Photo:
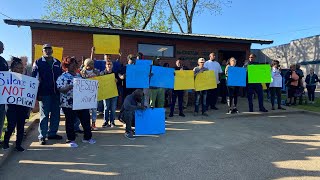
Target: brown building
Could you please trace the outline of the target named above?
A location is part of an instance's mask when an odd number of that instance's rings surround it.
[[[41,20],[22,20],[6,19],[5,22],[10,25],[25,26],[30,26],[32,34],[32,45],[49,43],[53,46],[62,47],[64,48],[63,56],[75,56],[80,59],[82,56],[89,57],[91,49],[93,45],[93,34],[97,34],[120,35],[120,50],[122,53],[121,62],[125,64],[127,55],[142,52],[146,59],[152,59],[156,57],[161,57],[163,63],[167,62],[173,67],[177,58],[183,58],[186,65],[191,68],[195,66],[198,58],[203,56],[206,60],[210,52],[216,52],[216,58],[220,61],[231,57],[235,57],[241,65],[247,57],[250,52],[251,43],[266,44],[270,44],[274,41],[269,40],[265,40],[242,38],[213,35],[189,34],[156,32],[143,30],[135,30],[108,28],[91,27],[86,25],[53,21]],[[103,55],[95,55],[95,59],[103,59]],[[118,58],[114,56],[113,58]]]

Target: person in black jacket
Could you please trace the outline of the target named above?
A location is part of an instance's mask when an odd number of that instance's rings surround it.
[[[5,106],[4,104],[0,104],[0,136],[1,136],[4,123],[5,115]],[[7,62],[1,55],[0,57],[0,71],[6,71],[10,70],[7,68],[9,67]],[[0,40],[0,54],[2,54],[4,49],[4,46],[2,42]]]
[[[308,98],[310,103],[314,104],[315,95],[316,83],[319,82],[318,76],[315,74],[314,73],[314,69],[312,68],[310,68],[310,74],[308,74],[305,80],[308,93]]]

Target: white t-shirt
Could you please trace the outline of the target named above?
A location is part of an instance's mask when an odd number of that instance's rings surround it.
[[[220,65],[217,61],[208,60],[208,62],[207,60],[204,64],[204,67],[208,68],[209,70],[213,70],[215,74],[216,78],[217,85],[218,84],[220,83],[219,78],[219,73],[222,73],[222,69]]]
[[[269,87],[282,87],[282,77],[280,71],[277,69],[273,68],[271,71],[272,78],[272,82],[271,82]]]

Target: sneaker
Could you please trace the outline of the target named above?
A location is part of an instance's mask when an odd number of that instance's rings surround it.
[[[45,138],[41,138],[40,140],[39,138],[39,144],[42,145],[46,145],[46,141]]]
[[[71,148],[77,148],[78,146],[78,145],[75,141],[71,141],[68,143]]]
[[[59,140],[63,139],[63,137],[59,135],[55,134],[57,135],[52,136],[48,136],[48,139],[52,139]]]
[[[239,111],[236,107],[234,108],[233,108],[232,112],[235,113],[237,113],[238,115]]]
[[[109,126],[108,122],[104,122],[102,126],[102,128],[105,128]]]
[[[204,113],[203,111],[202,116],[208,116],[208,115],[205,111]]]
[[[133,130],[131,131],[134,136],[135,134],[135,130]]]
[[[110,126],[111,128],[116,127],[115,123],[111,123]]]
[[[98,130],[98,129],[95,124],[96,123],[92,123],[91,129],[94,131]]]
[[[22,152],[24,152],[26,150],[20,146],[16,147],[15,146],[15,151]]]
[[[134,140],[135,138],[132,133],[125,133],[125,135],[124,135],[127,139]]]
[[[181,113],[179,113],[179,116],[184,117],[185,117],[185,114]]]
[[[95,140],[91,138],[92,139],[86,140],[82,140],[83,143],[95,144],[96,142],[96,140]]]
[[[7,143],[3,143],[3,145],[2,149],[4,150],[8,150],[9,148],[9,144]]]
[[[232,108],[231,110],[230,108],[227,113],[228,114],[232,114],[233,112]]]

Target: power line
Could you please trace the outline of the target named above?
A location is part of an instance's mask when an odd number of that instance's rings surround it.
[[[0,13],[0,14],[10,19],[12,19],[12,18],[6,15],[1,12]]]
[[[287,33],[289,33],[303,31],[312,29],[319,28],[320,26],[316,26],[308,28],[294,30],[290,31],[283,32],[279,32],[275,33],[262,35],[254,36],[252,38],[262,37],[276,35]]]

